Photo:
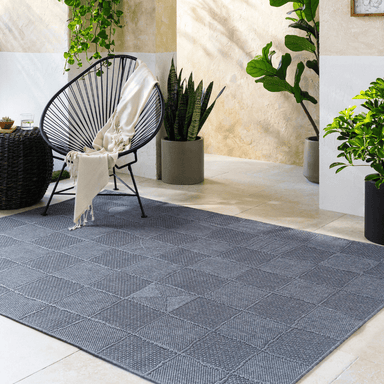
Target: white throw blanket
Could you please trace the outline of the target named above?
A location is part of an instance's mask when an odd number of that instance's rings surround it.
[[[109,176],[118,158],[118,153],[130,148],[132,138],[135,132],[134,128],[145,105],[157,81],[151,72],[145,64],[137,59],[137,67],[125,84],[122,90],[120,99],[116,109],[107,122],[98,133],[93,142],[93,149],[84,147],[84,152],[70,151],[67,155],[65,160],[69,168],[71,176],[77,183],[74,214],[74,220],[75,226],[69,230],[78,228],[87,222],[88,213],[91,212],[93,221],[93,212],[92,201],[95,196],[108,184]]]

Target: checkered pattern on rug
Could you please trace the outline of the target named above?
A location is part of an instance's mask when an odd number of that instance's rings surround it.
[[[384,247],[356,242],[146,199],[142,199],[149,218],[143,220],[134,199],[111,196],[100,196],[95,199],[96,220],[75,231],[68,230],[73,212],[73,200],[53,205],[46,218],[41,216],[42,209],[38,208],[0,219],[0,314],[8,317],[74,345],[103,359],[158,384],[294,384],[384,306]]]

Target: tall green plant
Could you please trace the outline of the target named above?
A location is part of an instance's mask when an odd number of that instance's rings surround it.
[[[68,25],[70,32],[70,38],[68,51],[64,53],[65,63],[64,71],[71,70],[68,66],[76,63],[81,68],[83,64],[80,54],[85,53],[87,62],[91,62],[94,59],[101,59],[100,48],[106,48],[108,56],[113,56],[115,42],[113,38],[117,28],[123,28],[120,19],[123,15],[122,11],[117,9],[117,5],[120,4],[121,0],[57,0],[62,1],[70,8],[71,14]],[[88,52],[91,48],[94,53],[88,57]],[[99,76],[101,71],[98,71]]]
[[[262,49],[262,54],[257,56],[247,64],[246,70],[249,75],[256,78],[255,83],[262,83],[264,88],[271,92],[287,92],[291,94],[295,97],[296,102],[300,104],[309,120],[315,132],[317,137],[319,137],[319,130],[314,120],[303,102],[308,101],[317,105],[317,100],[307,92],[301,89],[300,84],[301,78],[306,66],[319,76],[319,22],[316,18],[319,0],[270,0],[270,6],[279,7],[289,2],[293,2],[293,8],[286,19],[293,22],[288,27],[305,33],[305,37],[290,34],[285,36],[285,44],[287,48],[294,52],[309,51],[314,57],[304,63],[301,60],[297,65],[293,86],[286,79],[288,69],[292,61],[291,55],[288,52],[283,55],[277,68],[273,66],[272,58],[276,51],[270,51],[272,45],[272,41]]]
[[[164,124],[168,139],[174,141],[192,141],[196,140],[199,133],[212,110],[218,98],[224,91],[225,87],[221,90],[212,104],[208,107],[209,101],[213,87],[213,81],[209,84],[207,90],[203,89],[203,81],[200,82],[195,90],[195,86],[192,73],[190,75],[188,81],[182,79],[182,70],[177,74],[173,59],[172,60],[167,84],[168,96],[165,105],[165,109]]]

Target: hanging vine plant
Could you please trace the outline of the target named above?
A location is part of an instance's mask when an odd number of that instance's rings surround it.
[[[94,59],[101,59],[100,49],[101,47],[107,50],[107,56],[113,56],[115,45],[114,36],[117,28],[122,28],[123,26],[120,21],[123,11],[117,9],[117,5],[120,4],[121,0],[57,0],[65,3],[70,9],[71,13],[71,17],[68,21],[68,27],[70,31],[70,38],[68,51],[64,53],[65,63],[64,71],[70,71],[70,65],[76,64],[81,68],[83,64],[80,54],[85,53],[86,60],[90,63]],[[92,49],[93,54],[89,56],[88,52]]]

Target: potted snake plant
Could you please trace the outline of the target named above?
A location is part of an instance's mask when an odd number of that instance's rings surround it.
[[[217,99],[225,89],[224,87],[210,106],[208,106],[213,87],[213,81],[209,85],[205,91],[202,80],[195,89],[192,72],[187,80],[182,80],[182,69],[178,75],[172,58],[168,81],[168,94],[165,106],[164,125],[167,136],[163,138],[161,143],[162,163],[162,181],[169,184],[187,185],[201,183],[204,179],[204,143],[203,139],[199,134],[202,128],[213,108]]]
[[[306,67],[319,75],[319,21],[317,21],[317,11],[320,0],[270,0],[270,6],[279,7],[291,2],[293,3],[293,8],[286,19],[292,22],[289,27],[305,33],[305,36],[291,35],[289,34],[285,36],[285,46],[290,50],[294,52],[308,51],[312,54],[312,59],[306,60],[305,65],[301,61],[297,64],[293,86],[286,79],[287,71],[292,61],[292,57],[289,53],[285,53],[281,58],[280,63],[277,68],[273,66],[272,57],[276,51],[270,51],[272,45],[272,41],[262,49],[262,54],[257,56],[247,64],[246,71],[250,76],[256,78],[255,83],[262,83],[264,88],[271,92],[288,92],[294,97],[296,102],[300,104],[314,131],[315,136],[306,137],[304,148],[304,161],[303,174],[310,182],[319,183],[319,130],[315,122],[303,101],[317,104],[317,100],[306,91],[302,90],[300,86],[301,77]]]
[[[379,244],[384,245],[384,81],[381,77],[370,84],[369,88],[353,98],[365,100],[361,105],[368,111],[357,114],[354,113],[356,106],[349,107],[339,113],[338,117],[334,118],[333,122],[327,125],[324,136],[334,133],[338,134],[337,140],[342,143],[336,148],[340,151],[338,158],[342,158],[346,162],[335,162],[330,165],[330,168],[336,168],[336,174],[350,166],[370,166],[375,172],[365,177],[365,212],[364,216],[365,230],[365,237],[372,242]],[[359,164],[354,163],[357,160],[361,160]]]

